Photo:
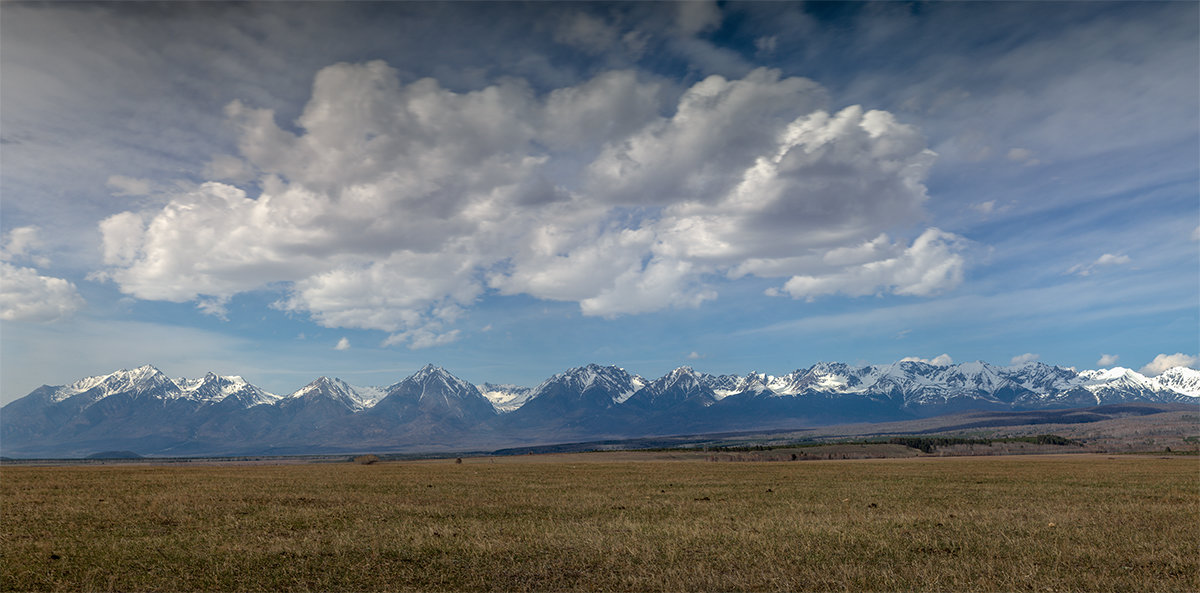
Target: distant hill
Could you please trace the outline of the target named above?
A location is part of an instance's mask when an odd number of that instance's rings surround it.
[[[143,456],[140,455],[131,451],[105,451],[92,454],[85,457],[88,459],[143,459]]]

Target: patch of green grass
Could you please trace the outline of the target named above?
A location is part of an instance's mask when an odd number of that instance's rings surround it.
[[[0,471],[0,584],[4,590],[388,591],[443,590],[563,591],[792,590],[1171,591],[1200,589],[1200,474],[1192,460],[1090,456],[950,458],[778,463],[628,462],[504,459],[406,463],[215,466],[2,467]]]

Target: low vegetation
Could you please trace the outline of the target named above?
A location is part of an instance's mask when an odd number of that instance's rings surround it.
[[[1034,436],[1022,437],[994,438],[929,437],[907,436],[889,438],[887,442],[906,446],[920,450],[926,453],[932,453],[938,448],[956,445],[984,445],[989,446],[995,443],[1030,443],[1040,445],[1071,446],[1080,446],[1076,442],[1061,436],[1049,434],[1043,434]]]
[[[932,458],[786,463],[704,463],[702,451],[694,461],[662,461],[668,454],[628,452],[405,462],[268,465],[128,465],[60,467],[0,467],[0,585],[4,590],[377,591],[501,590],[506,591],[850,590],[1091,591],[1192,591],[1200,589],[1200,473],[1192,459],[1096,455]]]

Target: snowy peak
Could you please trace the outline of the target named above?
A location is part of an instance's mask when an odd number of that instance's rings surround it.
[[[1156,381],[1128,368],[1120,367],[1114,367],[1109,369],[1086,370],[1079,373],[1077,383],[1088,390],[1102,389],[1117,389],[1141,391],[1157,391]]]
[[[1154,379],[1161,389],[1175,392],[1188,397],[1200,398],[1200,371],[1184,367],[1175,367],[1165,371]]]
[[[940,380],[953,389],[969,390],[992,393],[1007,385],[1011,381],[1007,378],[1002,376],[998,368],[983,362],[978,361],[945,367],[943,371],[934,373],[934,377]]]
[[[340,379],[322,376],[288,396],[287,400],[305,400],[312,401],[322,399],[328,399],[344,406],[353,411],[360,411],[374,405],[379,399],[378,390],[367,388],[357,388]]]
[[[498,413],[493,405],[476,386],[453,375],[440,367],[428,364],[416,373],[387,389],[386,395],[373,408],[373,413],[400,419],[406,422],[420,421],[432,418],[450,419],[460,423],[479,422]]]
[[[675,369],[657,380],[648,382],[627,400],[631,404],[649,407],[665,408],[691,401],[705,407],[712,405],[718,399],[711,388],[705,385],[702,377],[691,368],[686,366]]]
[[[1003,370],[1011,380],[1025,389],[1033,392],[1040,393],[1070,389],[1074,385],[1079,373],[1072,370],[1050,365],[1035,361],[1016,366],[1009,367]]]
[[[406,384],[410,390],[419,386],[420,398],[428,397],[453,395],[459,397],[466,395],[477,395],[482,396],[474,385],[455,376],[443,368],[430,364],[428,364],[403,381],[387,389],[389,393]]]
[[[640,386],[641,381],[635,381],[635,378],[623,369],[615,366],[601,366],[593,363],[583,367],[579,367],[554,375],[536,388],[535,392],[541,392],[553,385],[563,388],[571,392],[581,394],[589,392],[607,394],[613,403],[622,403],[635,393]]]
[[[665,388],[678,388],[687,390],[694,389],[700,386],[700,380],[695,371],[689,366],[684,366],[675,369],[663,377],[651,383],[652,384],[660,383]]]
[[[52,401],[59,402],[80,395],[85,395],[86,399],[93,402],[115,394],[123,393],[138,397],[150,395],[165,399],[173,399],[181,394],[179,387],[169,378],[156,368],[150,365],[145,365],[134,369],[122,369],[106,375],[92,376],[59,388],[52,397]]]
[[[868,366],[864,367],[853,367],[844,363],[830,362],[818,362],[805,373],[806,388],[823,393],[839,394],[844,393],[860,393],[874,385],[878,378],[879,372],[879,367]]]
[[[554,375],[535,388],[486,383],[476,386],[431,363],[388,389],[353,386],[338,378],[320,377],[285,398],[266,392],[238,376],[222,376],[210,372],[197,379],[170,379],[151,364],[85,378],[67,385],[37,389],[45,406],[67,405],[80,411],[116,394],[134,401],[190,403],[194,405],[239,408],[294,402],[298,399],[329,400],[352,412],[367,410],[395,394],[400,407],[418,404],[422,411],[470,410],[471,417],[514,411],[535,400],[543,399],[536,408],[548,415],[570,409],[606,409],[620,406],[636,396],[636,406],[667,407],[696,398],[707,406],[736,394],[751,398],[857,397],[890,402],[905,409],[941,409],[949,405],[962,409],[977,405],[1018,409],[1140,401],[1164,403],[1200,401],[1200,371],[1179,366],[1152,377],[1124,367],[1078,371],[1037,362],[1001,367],[979,361],[945,365],[908,360],[885,365],[854,366],[836,362],[822,362],[778,376],[753,371],[745,375],[708,375],[683,365],[650,382],[619,367],[590,364]]]
[[[743,377],[736,375],[714,375],[699,373],[698,377],[702,384],[712,390],[716,399],[722,399],[738,392],[738,388],[742,383]]]
[[[243,407],[273,403],[281,398],[279,396],[269,393],[249,383],[239,376],[219,376],[209,371],[202,379],[190,379],[182,378],[174,380],[186,398],[201,402],[214,403],[226,401],[236,402]]]
[[[1110,369],[1087,370],[1079,372],[1074,382],[1075,385],[1092,393],[1098,402],[1126,401],[1131,398],[1158,399],[1165,401],[1193,401],[1200,396],[1200,371],[1184,367],[1173,367],[1154,377],[1148,377],[1140,373],[1124,367],[1114,367]]]
[[[274,403],[281,398],[249,383],[239,376],[220,376],[210,372],[200,379],[179,378],[172,380],[152,365],[145,365],[134,369],[122,369],[109,374],[89,377],[58,388],[51,396],[51,401],[56,403],[75,398],[86,407],[111,396],[122,394],[136,399],[147,398],[164,401],[173,400],[184,400],[202,404],[214,404],[229,400],[243,407]]]

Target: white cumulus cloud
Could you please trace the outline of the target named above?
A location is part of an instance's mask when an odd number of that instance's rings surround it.
[[[341,337],[338,341],[334,347],[335,350],[342,351],[350,349],[350,343],[347,337]]]
[[[1040,354],[1030,353],[1025,353],[1013,357],[1010,361],[1010,365],[1016,366],[1036,361],[1040,358]]]
[[[784,290],[795,298],[888,293],[928,297],[961,283],[966,241],[953,234],[928,228],[911,242],[890,239],[884,231],[920,222],[927,197],[923,181],[934,159],[919,131],[888,114],[854,106],[831,112],[826,91],[809,80],[759,68],[739,79],[711,76],[678,93],[652,76],[621,70],[601,73],[576,85],[539,93],[519,78],[506,78],[477,90],[452,92],[430,77],[405,83],[385,62],[331,65],[317,73],[310,99],[291,132],[277,125],[274,112],[233,101],[225,112],[238,134],[239,157],[216,156],[208,172],[229,182],[257,174],[255,191],[215,180],[168,196],[164,205],[119,213],[101,222],[106,277],[134,298],[191,302],[216,311],[238,293],[266,288],[284,292],[275,307],[307,314],[324,326],[388,331],[386,343],[428,348],[458,339],[453,323],[488,291],[578,303],[584,315],[611,316],[698,305],[718,297],[714,282],[747,276],[787,279]],[[563,24],[562,41],[585,45],[614,42],[611,33],[582,17]],[[720,10],[697,5],[680,11],[695,32],[719,23]]]
[[[961,283],[965,264],[964,257],[960,254],[965,240],[956,235],[929,228],[908,247],[884,244],[884,251],[894,254],[883,259],[875,259],[856,265],[848,266],[824,275],[796,275],[786,282],[782,290],[794,298],[812,299],[819,296],[840,293],[856,296],[887,292],[904,295],[929,296],[952,289]]]
[[[1150,376],[1156,376],[1171,368],[1180,367],[1195,368],[1200,361],[1200,357],[1179,353],[1173,354],[1159,354],[1149,363],[1140,369],[1140,373]]]
[[[50,265],[49,259],[39,253],[42,243],[39,236],[40,230],[37,226],[25,226],[12,229],[0,244],[0,320],[11,321],[51,322],[69,317],[84,306],[84,301],[73,282],[60,278],[44,275],[36,268],[22,265],[30,262],[38,266]]]
[[[0,260],[0,320],[15,321],[50,322],[67,318],[84,306],[84,302],[73,283],[61,278],[43,276],[34,268],[16,266]]]
[[[1096,363],[1098,367],[1110,367],[1116,364],[1120,358],[1119,355],[1107,354],[1102,354]]]
[[[913,356],[901,358],[900,362],[912,361],[913,362],[920,362],[937,366],[949,366],[953,364],[953,360],[951,356],[945,353],[942,354],[931,359],[927,359]]]

